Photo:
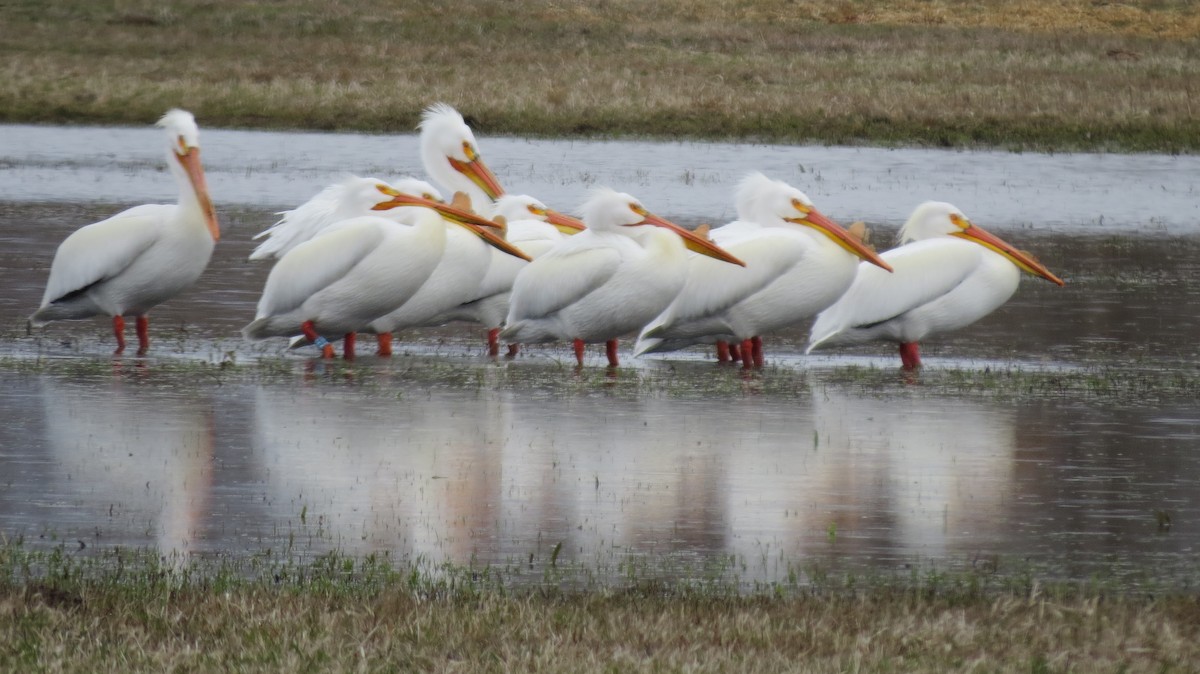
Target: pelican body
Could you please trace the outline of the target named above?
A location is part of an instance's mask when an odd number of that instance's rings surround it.
[[[688,255],[684,239],[698,250],[735,264],[743,263],[711,243],[647,211],[638,200],[627,194],[601,188],[581,207],[587,230],[561,242],[519,271],[514,283],[506,325],[499,336],[512,342],[537,343],[573,339],[577,361],[582,364],[584,344],[606,342],[610,366],[618,365],[616,338],[638,329],[667,306],[683,286]]]
[[[739,184],[736,201],[739,220],[711,231],[713,241],[748,264],[744,267],[722,264],[707,256],[692,256],[688,263],[686,284],[670,306],[644,328],[635,353],[640,354],[681,349],[695,344],[734,341],[742,344],[744,366],[762,365],[761,336],[788,327],[813,315],[833,303],[851,285],[862,259],[887,269],[886,263],[832,220],[820,213],[802,191],[755,171]],[[728,356],[719,347],[720,360]]]
[[[29,319],[34,328],[56,320],[83,319],[98,315],[112,316],[118,354],[125,350],[124,316],[135,316],[140,356],[149,348],[148,311],[193,285],[207,267],[220,232],[200,159],[199,132],[192,113],[173,108],[157,122],[168,134],[167,164],[179,187],[179,202],[173,205],[143,205],[130,208],[105,220],[82,227],[66,238],[56,251],[40,308]]]
[[[930,201],[918,206],[900,231],[901,245],[880,255],[895,271],[890,276],[863,264],[847,293],[817,317],[811,330],[807,352],[824,345],[860,343],[879,340],[898,343],[904,369],[911,370],[920,366],[918,342],[930,335],[965,327],[1002,306],[1016,290],[1022,270],[1062,286],[1064,282],[1033,258],[972,223],[957,207],[947,203]]]
[[[347,336],[346,356],[353,357],[352,334],[409,299],[427,280],[440,260],[445,247],[446,227],[441,217],[430,209],[405,209],[412,225],[377,216],[364,216],[343,221],[293,248],[278,261],[268,276],[254,321],[242,331],[251,340],[301,334],[322,348],[328,358],[333,354],[323,335]]]

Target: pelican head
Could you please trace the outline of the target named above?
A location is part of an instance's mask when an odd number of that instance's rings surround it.
[[[620,231],[619,227],[630,227],[648,225],[664,228],[673,232],[683,239],[684,246],[691,251],[744,267],[745,263],[710,241],[665,219],[651,213],[634,196],[603,187],[594,189],[590,197],[581,207],[582,220],[590,230],[614,232]]]
[[[818,236],[822,235],[852,255],[891,272],[892,268],[873,251],[835,222],[820,212],[806,194],[785,182],[771,179],[759,172],[752,172],[740,182],[734,199],[739,219],[754,222],[764,226],[783,226],[787,223],[811,228]]]
[[[209,195],[204,172],[200,159],[199,131],[191,112],[180,109],[170,109],[156,124],[165,129],[168,135],[168,163],[183,188],[185,182],[190,189],[181,190],[182,195],[190,192],[195,195],[196,204],[214,241],[219,240],[220,231],[213,204]]]
[[[434,178],[444,186],[455,189],[467,186],[458,176],[465,177],[478,193],[471,195],[476,207],[480,206],[476,197],[483,196],[490,200],[495,200],[505,192],[491,171],[482,160],[474,134],[459,112],[446,103],[437,103],[424,110],[419,126],[421,155],[426,168]]]
[[[510,222],[522,220],[535,220],[543,222],[547,221],[547,214],[548,208],[541,202],[532,196],[524,195],[506,194],[496,200],[492,213],[492,218],[503,217]]]
[[[901,243],[941,236],[947,236],[964,239],[981,245],[1005,257],[1018,267],[1030,274],[1044,278],[1060,286],[1064,285],[1064,281],[1052,273],[1029,254],[1019,250],[973,223],[954,205],[944,202],[928,201],[919,205],[900,230]]]

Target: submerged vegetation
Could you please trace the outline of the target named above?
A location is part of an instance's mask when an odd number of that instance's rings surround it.
[[[718,576],[694,582],[664,581],[643,570],[629,569],[621,584],[600,588],[574,588],[548,570],[549,582],[522,589],[500,582],[501,571],[399,562],[377,557],[360,560],[331,555],[300,565],[267,557],[241,561],[215,560],[177,567],[149,552],[119,550],[87,558],[60,547],[38,552],[11,540],[0,548],[0,669],[8,671],[343,671],[600,672],[623,671],[885,671],[908,672],[977,669],[995,672],[1123,671],[1134,672],[1188,671],[1200,656],[1200,605],[1191,596],[1111,593],[1102,583],[1042,584],[1026,576],[1005,577],[985,572],[915,572],[890,576],[821,572],[794,583],[764,587],[748,593]]]
[[[207,126],[409,132],[426,104],[442,99],[459,107],[481,132],[527,135],[613,135],[951,146],[983,145],[1019,149],[1195,152],[1200,149],[1200,5],[1176,0],[1138,0],[1123,2],[1010,0],[798,1],[704,2],[523,2],[453,0],[434,4],[299,1],[286,3],[194,2],[146,0],[45,2],[18,0],[0,5],[0,120],[11,122],[70,122],[146,124],[171,106],[187,107]]]

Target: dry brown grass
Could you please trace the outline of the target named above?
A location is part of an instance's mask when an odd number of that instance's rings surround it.
[[[154,598],[117,591],[72,593],[29,587],[0,594],[0,668],[9,671],[247,671],[620,672],[647,671],[730,672],[930,671],[1135,672],[1190,671],[1200,659],[1200,609],[1194,599],[1032,599],[1007,596],[958,601],[909,595],[803,597],[794,599],[671,597],[622,592],[543,596],[535,593],[426,599],[393,589],[364,600],[256,588],[226,592],[180,591]]]
[[[1200,5],[1169,0],[1116,3],[1075,0],[836,2],[770,0],[648,3],[632,0],[509,3],[495,0],[408,4],[375,1],[262,3],[129,0],[117,2],[15,0],[0,7],[0,120],[145,122],[173,104],[192,108],[206,124],[399,131],[411,129],[421,108],[436,99],[455,103],[486,131],[522,134],[623,134],[958,145],[1186,150],[1200,148],[1197,85],[1200,80]]]

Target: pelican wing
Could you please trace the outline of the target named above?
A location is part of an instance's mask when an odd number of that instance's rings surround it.
[[[914,242],[886,252],[880,256],[894,268],[893,274],[867,262],[861,262],[853,284],[838,301],[820,314],[814,323],[810,335],[809,350],[847,329],[872,326],[898,317],[949,293],[978,269],[984,249],[976,244],[949,238],[937,238]]]
[[[173,216],[177,207],[173,205],[142,205],[124,211],[105,220],[82,227],[66,238],[56,251],[41,306],[58,301],[118,275],[158,240],[161,226]]]
[[[544,318],[576,302],[609,280],[616,272],[624,257],[619,249],[606,247],[585,247],[571,251],[553,250],[536,259],[521,270],[514,283],[510,311],[510,323],[515,320]]]
[[[385,240],[388,227],[404,227],[378,218],[365,217],[344,221],[289,251],[271,270],[258,306],[257,318],[286,313],[300,306],[311,296],[347,275]]]
[[[802,264],[811,247],[805,234],[776,228],[760,228],[751,236],[720,243],[724,249],[747,263],[745,268],[696,254],[689,261],[688,277],[683,289],[663,315],[661,324],[665,327],[710,317],[727,309],[766,287],[797,264]],[[656,320],[651,326],[657,327],[660,321]]]

